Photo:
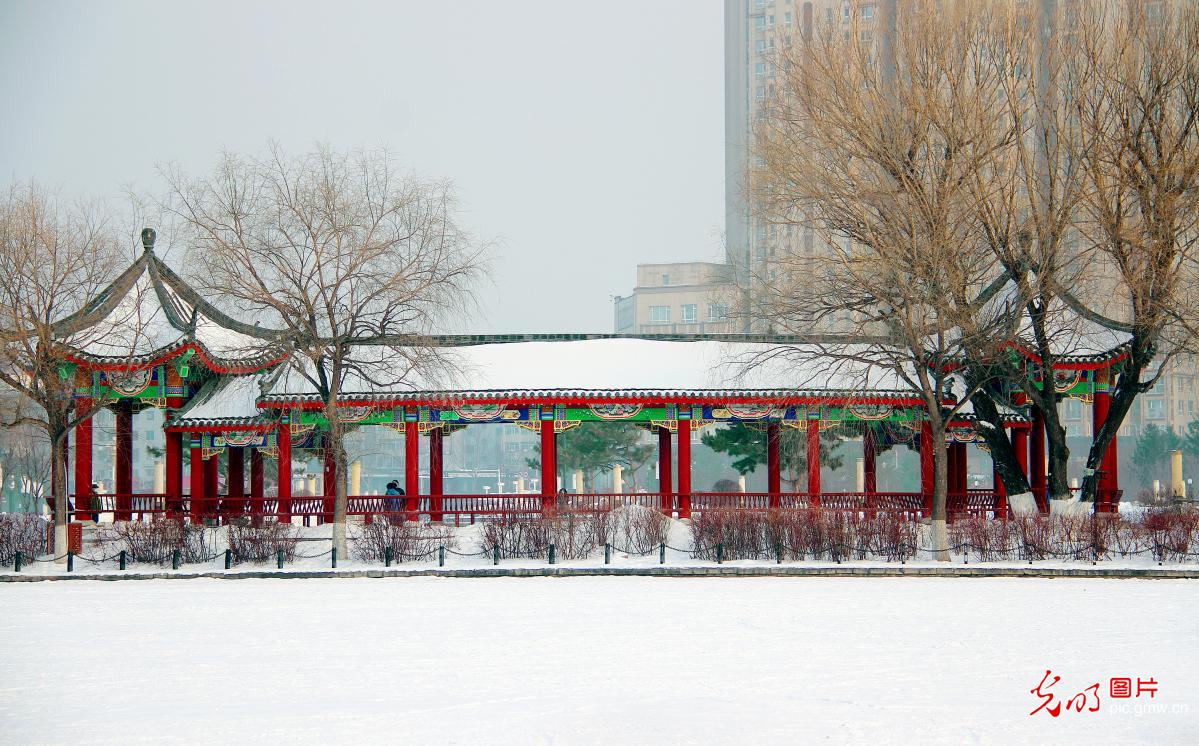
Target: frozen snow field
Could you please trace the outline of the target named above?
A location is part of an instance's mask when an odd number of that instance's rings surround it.
[[[1199,582],[1182,580],[798,578],[593,578],[76,581],[0,584],[0,743],[287,743],[378,742],[487,744],[596,743],[612,744],[861,742],[865,743],[1193,743],[1199,727]],[[1062,680],[1049,690],[1060,703],[1098,681],[1101,711],[1028,715],[1041,701],[1031,693],[1049,668]],[[1154,678],[1157,697],[1113,701],[1107,694],[1111,677]]]

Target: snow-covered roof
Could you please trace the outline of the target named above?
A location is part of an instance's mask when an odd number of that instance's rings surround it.
[[[867,366],[835,367],[816,359],[816,350],[792,346],[714,341],[672,341],[625,338],[551,342],[518,342],[420,350],[413,347],[391,355],[387,347],[364,351],[362,356],[371,359],[366,376],[350,376],[340,395],[347,400],[420,400],[446,398],[460,399],[515,400],[551,397],[561,399],[633,399],[759,397],[855,397],[910,399],[914,395],[891,370]],[[293,369],[281,374],[264,399],[270,403],[316,399],[310,380]],[[422,366],[421,355],[436,356],[436,365]]]
[[[264,384],[274,373],[233,376],[219,376],[207,382],[178,414],[168,423],[168,427],[250,426],[267,424],[272,421],[256,408],[256,403]]]

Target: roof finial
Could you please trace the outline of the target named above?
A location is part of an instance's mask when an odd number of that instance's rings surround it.
[[[141,238],[145,252],[152,253],[153,251],[156,238],[156,233],[154,229],[150,228],[144,228],[141,232]]]

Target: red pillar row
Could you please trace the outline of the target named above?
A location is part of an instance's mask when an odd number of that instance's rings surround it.
[[[541,448],[541,481],[542,509],[543,515],[553,511],[557,489],[556,435],[554,428],[554,420],[542,420],[540,424]]]
[[[672,517],[674,509],[673,484],[673,470],[672,435],[670,430],[665,427],[658,427],[659,461],[659,489],[662,513]]]
[[[678,421],[678,481],[679,519],[687,519],[691,518],[692,498],[691,471],[691,420],[682,418]]]
[[[291,437],[290,423],[286,422],[280,422],[277,432],[278,467],[277,488],[277,506],[278,520],[283,523],[291,523],[292,472]]]
[[[219,472],[219,452],[215,452],[203,462],[203,477],[204,511],[203,518],[211,517],[213,513],[220,513]]]
[[[780,451],[780,424],[776,422],[770,422],[767,426],[767,490],[769,494],[769,509],[777,509],[781,508],[781,474]]]
[[[132,480],[133,453],[132,442],[132,428],[133,414],[131,402],[121,400],[116,407],[115,466],[115,475],[116,511],[114,520],[131,520],[132,493],[133,489]]]
[[[98,514],[78,510],[91,508],[86,497],[92,493],[91,486],[93,482],[93,426],[91,416],[78,423],[75,429],[75,451],[76,455],[75,468],[75,485],[77,520],[98,520]],[[79,399],[76,405],[78,411],[84,411],[92,407],[92,399]]]
[[[807,422],[807,464],[808,492],[811,506],[818,508],[821,504],[821,475],[820,438],[820,421],[814,419]]]
[[[419,470],[419,434],[418,421],[405,422],[405,488],[407,509],[407,520],[414,521],[418,520]]]
[[[444,519],[442,511],[443,479],[443,463],[444,433],[442,428],[435,428],[430,431],[429,441],[430,457],[430,521],[440,524]]]
[[[166,493],[165,504],[167,516],[171,518],[181,518],[183,489],[182,468],[183,432],[165,432],[165,480],[164,488]]]

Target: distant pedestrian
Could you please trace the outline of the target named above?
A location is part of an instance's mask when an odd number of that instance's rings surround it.
[[[385,494],[385,504],[387,512],[392,513],[397,513],[401,509],[402,503],[400,497],[404,495],[403,491],[399,486],[397,481],[393,480],[387,484]]]

